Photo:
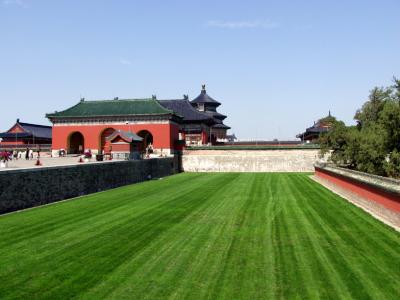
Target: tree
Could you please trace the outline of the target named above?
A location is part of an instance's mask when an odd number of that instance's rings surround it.
[[[400,102],[396,100],[392,99],[392,100],[386,102],[380,114],[379,119],[379,123],[385,131],[387,138],[385,142],[386,149],[388,153],[394,150],[400,151]]]
[[[392,88],[381,88],[375,87],[370,93],[368,101],[363,105],[361,109],[357,110],[357,111],[354,117],[360,127],[364,127],[368,126],[372,123],[376,122],[379,118],[379,115],[383,108],[387,100],[390,99],[392,92]]]
[[[387,158],[387,160],[385,164],[385,169],[387,176],[396,178],[400,178],[400,152],[396,150],[390,153],[390,154]]]
[[[400,80],[395,77],[393,77],[393,81],[394,83],[392,87],[392,89],[393,89],[395,93],[394,95],[395,101],[396,99],[399,103],[400,101]]]
[[[357,126],[347,126],[342,122],[336,121],[328,133],[321,135],[319,140],[321,147],[321,155],[331,151],[331,161],[338,165],[344,166],[366,172],[381,175],[400,178],[400,80],[394,77],[394,84],[390,87],[375,87],[370,93],[368,101],[364,103],[361,109],[357,110],[354,118],[357,122]]]
[[[359,131],[358,146],[358,150],[355,156],[355,168],[360,171],[384,176],[386,173],[384,167],[385,161],[387,154],[385,147],[385,140],[387,139],[385,130],[378,124],[371,124],[371,125]]]

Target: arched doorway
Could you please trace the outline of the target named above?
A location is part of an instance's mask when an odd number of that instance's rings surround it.
[[[150,132],[146,130],[142,130],[137,133],[137,135],[143,138],[142,145],[142,149],[140,150],[144,151],[150,144],[153,146],[153,136]]]
[[[106,138],[112,134],[114,133],[115,129],[113,128],[106,128],[101,132],[100,137],[99,153],[103,153],[103,151],[106,153],[110,151],[110,149],[106,149],[109,147],[107,147]]]
[[[71,154],[79,154],[84,152],[84,139],[83,135],[79,132],[72,132],[74,133],[70,134],[68,141],[68,150],[67,152]]]

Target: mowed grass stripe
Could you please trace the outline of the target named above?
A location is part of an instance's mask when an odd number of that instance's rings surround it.
[[[160,238],[150,245],[149,250],[142,254],[139,260],[135,258],[121,270],[112,276],[109,281],[114,283],[112,285],[119,288],[112,293],[120,296],[126,294],[126,297],[133,293],[143,293],[147,291],[147,296],[151,299],[159,294],[163,295],[167,295],[174,292],[180,284],[180,281],[185,278],[183,274],[189,271],[197,255],[209,252],[203,251],[200,246],[205,242],[209,242],[210,238],[208,221],[212,220],[222,203],[218,198],[221,197],[219,193],[210,195],[206,192],[201,192],[196,196],[204,199],[203,205],[183,220],[181,224],[173,228],[170,232],[167,238]],[[212,185],[207,186],[207,191],[216,191],[210,188],[215,184],[219,185],[219,189],[222,194],[228,185],[227,182],[220,182],[215,177]],[[238,175],[232,174],[231,176],[223,176],[235,182]],[[168,282],[169,284],[161,286],[161,290],[156,282]],[[203,225],[192,228],[193,224]],[[152,276],[152,281],[147,280]]]
[[[60,243],[64,246],[68,241],[79,242],[79,239],[89,238],[93,235],[97,235],[102,230],[108,229],[102,225],[110,223],[116,224],[120,222],[125,222],[127,217],[132,217],[143,215],[161,205],[164,205],[167,200],[165,195],[171,194],[160,185],[160,189],[154,198],[154,189],[149,186],[150,192],[146,194],[136,193],[131,192],[132,186],[115,190],[115,201],[109,197],[106,193],[98,193],[99,205],[104,206],[102,202],[106,203],[109,207],[97,209],[96,202],[92,203],[95,196],[90,196],[84,201],[77,201],[65,202],[47,207],[46,209],[40,208],[31,211],[27,211],[31,216],[33,212],[44,210],[49,211],[43,216],[40,217],[46,221],[49,217],[54,222],[58,221],[57,226],[46,224],[37,225],[38,230],[35,234],[30,225],[26,225],[26,230],[29,234],[22,240],[20,232],[16,232],[13,239],[14,232],[7,228],[7,223],[4,227],[4,232],[0,232],[3,235],[7,236],[11,239],[13,250],[18,250],[18,247],[24,247],[27,243],[31,244],[35,242],[35,239],[41,239],[46,238],[48,244],[37,243],[38,251],[50,250],[53,254],[52,243]],[[173,189],[172,193],[176,192],[182,194],[192,191],[193,187],[183,184]],[[59,207],[63,207],[68,211],[75,211],[78,216],[72,215],[69,219],[64,217],[63,210],[58,213]],[[23,217],[21,223],[26,222]],[[185,182],[191,179],[186,178]],[[203,182],[199,180],[199,185]],[[150,182],[154,184],[159,182]],[[142,184],[137,186],[141,188]],[[162,191],[161,195],[157,194]]]
[[[322,233],[321,235],[321,226],[330,226],[330,224],[323,224],[319,223],[314,219],[310,210],[310,200],[309,202],[310,193],[305,193],[297,187],[304,186],[306,178],[299,176],[293,179],[298,183],[292,191],[295,205],[291,206],[296,209],[293,212],[297,219],[297,231],[303,240],[303,243],[299,243],[303,248],[299,251],[306,264],[305,268],[308,268],[312,275],[311,285],[306,287],[320,298],[327,298],[331,294],[337,295],[340,298],[350,298],[351,294],[346,285],[347,281],[343,279],[337,269],[335,263],[337,255],[335,245]],[[325,289],[317,289],[321,282],[326,285]],[[326,242],[315,238],[322,236]]]
[[[63,241],[48,248],[50,255],[36,255],[35,259],[23,265],[27,270],[36,265],[40,267],[35,269],[44,282],[57,279],[52,286],[57,287],[57,292],[64,288],[69,296],[74,289],[74,285],[78,285],[77,290],[87,287],[96,282],[98,275],[103,277],[120,263],[134,250],[146,243],[167,228],[164,223],[178,222],[183,215],[192,211],[193,206],[187,203],[196,204],[193,199],[188,197],[176,204],[176,199],[183,196],[187,193],[192,193],[198,184],[202,190],[202,184],[206,184],[211,180],[204,178],[183,193],[169,191],[170,199],[158,201],[158,205],[151,210],[137,210],[141,213],[137,219],[134,202],[132,204],[132,214],[129,216],[129,210],[124,210],[121,216],[110,214],[109,219],[114,222],[107,223],[105,227],[99,227],[89,219],[88,225],[91,229],[81,236],[82,231],[78,228],[75,238],[78,240]],[[52,269],[50,273],[40,273],[41,269]],[[74,274],[74,276],[65,278],[62,274]],[[16,288],[24,282],[14,282]],[[171,208],[175,208],[175,214],[170,214]],[[87,269],[91,270],[94,274],[87,273]],[[70,261],[69,257],[77,257]],[[166,193],[158,196],[163,198]],[[181,189],[187,187],[182,184]],[[22,275],[24,270],[19,270]],[[68,256],[62,255],[68,252]],[[39,260],[38,256],[43,256]]]
[[[151,299],[213,299],[328,298],[391,299],[400,297],[398,286],[400,275],[400,239],[399,234],[309,179],[305,174],[218,173],[214,174],[182,174],[160,180],[133,185],[15,214],[0,217],[0,299],[33,298],[46,298],[115,299],[128,298]]]
[[[108,245],[107,249],[104,245],[101,249],[92,251],[90,255],[97,259],[105,257],[108,263],[95,270],[102,274],[102,280],[104,280],[116,270],[120,266],[126,263],[134,254],[139,253],[150,243],[169,230],[180,223],[185,217],[193,212],[207,200],[207,193],[202,193],[200,198],[186,197],[190,192],[200,192],[201,186],[199,188],[182,195],[184,199],[178,202],[176,201],[178,196],[174,194],[174,196],[171,201],[167,202],[165,206],[159,207],[151,214],[149,213],[144,219],[143,217],[137,218],[137,223],[132,221],[129,226],[130,232],[120,226],[112,229],[115,239],[112,245]],[[65,293],[70,291],[70,287],[77,285],[80,291],[82,292],[95,286],[98,282],[95,278],[91,277],[90,282],[84,277],[87,272],[83,272],[81,277],[62,284],[57,287],[57,293]],[[129,243],[130,247],[124,247],[119,250],[119,244]],[[112,258],[117,258],[110,262],[110,257],[106,257],[108,253],[112,253]],[[106,235],[102,234],[102,238],[106,241],[110,238]],[[93,270],[93,266],[88,266],[86,270]],[[223,177],[222,182],[227,180],[227,177]],[[208,181],[203,183],[207,185]]]
[[[88,223],[89,218],[98,218],[102,214],[110,214],[114,209],[123,210],[125,205],[131,206],[133,201],[145,201],[149,199],[158,205],[159,198],[166,194],[168,195],[170,190],[180,192],[180,189],[187,187],[193,189],[185,184],[189,181],[193,180],[200,175],[192,174],[192,176],[177,177],[176,182],[176,186],[169,184],[167,179],[160,182],[149,182],[144,185],[143,183],[132,186],[128,186],[112,190],[113,195],[111,204],[109,193],[112,191],[103,192],[90,195],[84,197],[86,201],[75,201],[81,198],[76,198],[69,201],[46,207],[48,209],[38,208],[27,210],[20,218],[20,222],[24,223],[25,227],[18,226],[19,224],[14,222],[8,223],[8,216],[4,216],[5,225],[0,232],[6,236],[10,236],[14,244],[20,241],[25,241],[31,237],[36,237],[42,233],[48,232],[50,227],[53,231],[58,228],[67,232],[71,229],[67,226],[77,227],[79,222]],[[5,239],[0,241],[0,247],[10,243]],[[144,207],[149,209],[150,203],[146,202]],[[36,218],[42,218],[42,222],[38,223]],[[151,189],[149,185],[154,185],[158,188]],[[135,193],[131,192],[134,187]],[[7,233],[14,233],[11,235],[7,235]],[[159,193],[162,191],[166,193]]]
[[[368,290],[370,295],[372,293],[374,298],[382,298],[386,292],[397,294],[398,290],[395,278],[398,278],[400,254],[393,249],[388,249],[385,244],[377,240],[378,236],[370,232],[371,227],[365,224],[361,221],[357,223],[352,214],[354,213],[366,214],[358,208],[346,202],[346,204],[349,215],[345,215],[343,219],[336,217],[341,211],[333,206],[329,209],[317,211],[321,208],[313,201],[308,215],[316,221],[314,228],[319,228],[321,235],[325,236],[330,245],[331,259],[337,262],[337,269],[341,268],[343,280],[349,281],[358,281],[356,285],[368,285],[368,288],[356,290],[352,290],[353,296],[365,298],[368,295],[363,292]],[[373,280],[364,274],[376,274]],[[377,222],[377,227],[386,228],[384,224]],[[375,248],[374,253],[369,253],[370,248]],[[393,257],[393,261],[381,258]],[[379,276],[382,276],[381,280],[377,280]],[[350,251],[353,255],[347,255]]]
[[[265,190],[263,185],[266,180],[265,174],[257,176],[253,174],[251,183],[251,191],[245,194],[245,200],[237,217],[233,228],[230,234],[231,241],[222,271],[219,277],[216,281],[216,285],[221,285],[217,289],[218,293],[213,294],[214,298],[220,298],[224,297],[234,299],[248,298],[252,299],[256,299],[267,295],[270,290],[269,288],[273,283],[273,279],[268,271],[269,265],[265,264],[264,249],[265,240],[268,238],[267,227],[258,225],[263,221],[261,217],[265,212],[265,208],[270,201],[258,201],[258,196],[265,198]]]

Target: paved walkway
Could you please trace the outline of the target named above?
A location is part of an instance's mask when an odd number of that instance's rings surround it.
[[[68,156],[66,157],[58,157],[54,158],[50,157],[44,157],[40,159],[42,166],[35,166],[36,160],[37,159],[27,160],[23,159],[13,160],[8,162],[8,166],[5,168],[0,168],[0,171],[10,170],[14,169],[31,168],[36,168],[54,166],[63,166],[68,165],[83,164],[79,162],[79,157],[77,156]],[[98,162],[94,159],[87,163],[105,163],[103,162]],[[116,161],[115,159],[112,161]]]

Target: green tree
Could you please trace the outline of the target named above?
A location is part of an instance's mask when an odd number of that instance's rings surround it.
[[[354,117],[360,127],[366,127],[373,123],[378,121],[380,112],[382,111],[385,104],[391,97],[392,92],[392,88],[381,88],[375,87],[370,93],[368,101],[363,105],[361,109],[357,110],[357,111]]]
[[[335,164],[340,165],[348,164],[348,158],[346,152],[348,145],[348,136],[349,128],[341,121],[336,121],[332,125],[329,132],[322,134],[319,138],[319,143],[321,147],[321,154],[324,155],[330,151],[330,158]]]
[[[400,101],[400,80],[395,77],[393,77],[393,81],[394,83],[392,87],[392,90],[393,88],[395,93],[394,95],[395,101],[396,99],[399,103]]]
[[[379,120],[379,124],[382,126],[385,131],[387,139],[386,138],[385,143],[386,149],[388,153],[394,150],[400,151],[400,101],[394,100],[387,101],[384,106],[380,114]]]
[[[393,78],[394,84],[390,87],[375,88],[371,91],[368,99],[361,108],[356,113],[354,118],[357,122],[357,126],[347,126],[342,122],[336,121],[333,125],[328,133],[321,135],[319,140],[321,147],[321,154],[331,152],[331,161],[338,165],[340,165],[366,172],[381,175],[400,178],[400,80]]]
[[[359,131],[358,146],[358,150],[355,156],[355,167],[357,170],[378,175],[386,175],[384,167],[385,161],[387,154],[385,147],[385,142],[387,138],[385,130],[380,125],[376,124],[371,124],[371,125]]]
[[[385,167],[386,175],[390,177],[399,178],[400,178],[400,152],[396,150],[392,151],[387,158],[387,160],[385,163]]]

